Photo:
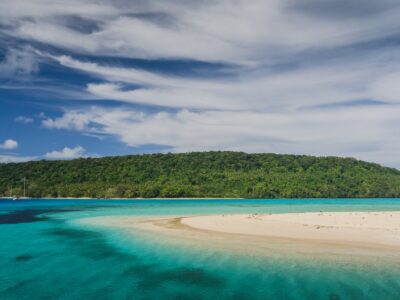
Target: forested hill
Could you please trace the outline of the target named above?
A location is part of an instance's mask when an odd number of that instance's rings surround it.
[[[23,163],[0,164],[0,195],[9,196],[11,187],[13,194],[22,196],[22,178],[27,177],[27,194],[31,197],[98,197],[102,198],[121,197],[131,198],[140,197],[148,198],[161,197],[233,197],[256,198],[340,197],[400,197],[400,171],[349,158],[325,157],[267,154],[249,154],[238,152],[200,152],[180,154],[157,154],[96,158],[84,158],[67,161],[35,161]]]

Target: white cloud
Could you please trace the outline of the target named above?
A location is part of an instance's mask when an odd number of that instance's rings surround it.
[[[75,113],[77,114],[72,114],[64,115],[62,118],[54,119],[49,118],[42,120],[42,126],[46,128],[52,128],[59,129],[64,128],[79,130],[83,131],[82,130],[86,129],[90,122],[90,118],[88,115],[81,113]]]
[[[236,71],[234,79],[218,80],[212,77],[208,79],[190,79],[157,74],[137,69],[111,66],[76,60],[65,55],[50,56],[64,66],[93,74],[108,81],[102,84],[92,83],[87,86],[87,92],[94,98],[107,99],[169,107],[206,109],[267,110],[282,106],[292,109],[303,106],[370,98],[377,99],[391,97],[385,87],[396,79],[386,77],[388,73],[400,71],[398,50],[389,47],[376,53],[373,46],[369,55],[362,54],[355,48],[353,55],[343,54],[357,44],[390,37],[398,32],[400,6],[391,0],[380,3],[370,1],[344,8],[340,15],[340,5],[330,5],[310,0],[303,4],[287,0],[279,1],[275,0],[237,1],[226,0],[193,2],[170,1],[166,3],[158,0],[125,2],[105,1],[100,2],[60,1],[51,4],[43,0],[35,0],[23,6],[29,8],[21,11],[22,0],[5,0],[0,5],[0,15],[3,21],[12,24],[2,30],[17,37],[26,38],[96,56],[106,55],[139,58],[191,59],[212,62],[219,61],[247,66]],[[87,32],[72,29],[73,16],[79,16],[88,22],[98,24],[96,30]],[[299,65],[290,70],[275,72],[269,70],[270,65],[291,65]],[[143,86],[139,89],[126,90],[124,82]],[[336,12],[337,16],[327,17]]]
[[[174,152],[217,150],[236,150],[252,152],[266,152],[348,156],[378,162],[392,166],[400,166],[396,154],[400,149],[400,141],[396,138],[399,121],[400,106],[382,105],[378,106],[351,107],[330,109],[313,109],[291,112],[215,111],[197,111],[182,110],[175,113],[158,112],[148,114],[128,109],[103,109],[95,106],[86,111],[70,111],[65,113],[63,117],[54,120],[54,122],[64,119],[73,119],[72,115],[84,115],[92,120],[93,127],[87,126],[82,132],[96,132],[117,137],[125,144],[134,147],[149,144],[155,144],[167,146]],[[77,127],[66,123],[64,129],[72,129]]]
[[[371,94],[373,98],[378,99],[389,102],[393,102],[400,103],[400,70],[393,72],[388,72],[380,77],[372,84],[370,88]]]
[[[18,142],[14,140],[10,139],[5,140],[3,143],[0,144],[0,149],[11,150],[16,149],[18,146]]]
[[[0,16],[11,25],[2,29],[10,34],[96,56],[106,55],[139,58],[193,59],[211,62],[219,61],[246,66],[235,70],[233,78],[217,79],[212,76],[205,79],[183,78],[136,69],[77,60],[65,55],[51,56],[37,51],[36,55],[54,59],[64,66],[89,73],[104,79],[105,83],[88,83],[86,99],[104,99],[168,107],[194,109],[245,110],[266,111],[279,109],[292,110],[302,107],[358,99],[371,99],[397,101],[394,96],[396,79],[387,75],[400,71],[399,56],[392,46],[375,52],[373,47],[368,55],[355,49],[352,55],[346,54],[357,43],[370,42],[397,34],[400,23],[398,16],[400,6],[393,1],[360,3],[342,9],[344,14],[340,14],[340,5],[330,5],[310,0],[303,4],[287,0],[279,1],[275,0],[237,1],[226,0],[193,2],[170,1],[166,3],[158,0],[125,2],[105,1],[100,2],[60,1],[51,4],[43,0],[35,0],[27,4],[29,9],[19,10],[22,0],[7,0],[0,4]],[[87,22],[98,24],[95,30],[87,32],[70,28],[75,19],[67,20],[73,16],[79,16]],[[138,89],[127,89],[125,84],[140,85]],[[279,65],[298,65],[287,69],[280,70]],[[278,72],[269,69],[276,64]]]
[[[39,158],[35,156],[23,156],[5,155],[0,155],[0,163],[14,163],[25,162],[35,160]]]
[[[94,156],[99,156],[96,154],[92,154],[88,155],[86,150],[81,146],[77,146],[72,148],[66,147],[59,151],[50,151],[43,155],[33,156],[10,155],[0,155],[0,163],[15,163],[24,162],[42,159],[73,159],[81,157]]]
[[[87,134],[100,134],[116,136],[124,143],[133,147],[149,144],[160,144],[168,146],[174,151],[227,149],[267,152],[345,155],[400,166],[397,154],[400,147],[397,141],[399,105],[400,56],[394,36],[398,36],[400,7],[398,1],[355,0],[344,5],[342,1],[245,0],[191,1],[93,1],[63,0],[50,2],[46,0],[3,0],[0,4],[0,33],[37,44],[44,43],[58,48],[57,53],[76,53],[81,60],[65,55],[51,55],[38,51],[29,54],[8,53],[3,66],[8,72],[33,73],[38,69],[35,60],[39,57],[100,79],[86,85],[85,100],[103,99],[157,106],[157,112],[148,113],[131,109],[105,109],[94,107],[67,111],[59,118],[42,117],[43,128],[75,130]],[[101,62],[104,56],[131,58],[189,60],[227,63],[236,67],[227,68],[230,76],[217,77],[213,70],[201,77],[175,76]],[[334,105],[365,99],[383,101],[392,105],[339,107]],[[76,28],[77,16],[86,22],[95,24],[92,30],[80,30]],[[46,156],[73,156],[74,148],[66,148],[61,151],[48,152]],[[329,109],[320,109],[328,103]]]
[[[324,6],[318,1],[307,1],[310,7],[301,9],[300,4],[291,0],[253,0],[250,4],[247,0],[191,1],[104,1],[100,3],[91,1],[71,1],[63,0],[50,3],[44,0],[33,0],[28,3],[23,0],[3,0],[0,4],[0,19],[8,26],[2,30],[13,36],[36,41],[80,52],[103,55],[150,58],[182,58],[209,61],[222,61],[247,64],[257,64],[268,59],[288,54],[349,45],[396,33],[399,25],[399,4],[392,1],[383,1],[374,12],[366,17],[359,17],[361,8],[371,6],[371,1],[358,3],[357,9],[350,10],[343,4],[342,13],[335,17],[323,16],[336,11],[325,7],[321,13],[312,13],[313,6]],[[59,16],[71,16],[76,15],[101,25],[93,32],[81,32],[70,28],[68,21],[61,21]],[[350,17],[346,18],[340,17],[345,14]]]
[[[65,147],[62,150],[58,151],[53,151],[49,152],[44,155],[44,158],[53,159],[72,159],[81,157],[85,156],[86,150],[82,147],[78,145],[79,146],[77,146],[73,148]]]
[[[380,56],[368,55],[361,56],[347,60],[308,66],[271,74],[254,70],[242,69],[242,73],[238,78],[222,79],[208,78],[202,79],[167,76],[132,68],[114,67],[79,61],[67,56],[52,57],[64,66],[96,75],[108,81],[104,83],[89,83],[86,90],[96,98],[105,99],[112,99],[126,102],[180,108],[246,110],[268,110],[277,108],[291,110],[306,106],[319,105],[329,103],[339,103],[355,99],[379,99],[386,100],[396,87],[394,78],[389,76],[396,69],[400,70],[400,64],[388,64],[387,59],[400,56],[390,51],[382,52]],[[141,87],[129,90],[123,84],[135,84]],[[400,102],[397,98],[392,95],[391,102]],[[385,89],[389,84],[391,89]]]
[[[97,4],[92,1],[68,0],[55,1],[41,0],[32,0],[28,2],[21,0],[3,0],[1,3],[1,7],[0,14],[4,20],[15,20],[21,18],[25,18],[34,17],[39,19],[42,18],[46,18],[54,16],[60,16],[72,14],[80,14],[83,16],[104,16],[116,13],[112,6],[103,4]],[[24,6],[24,10],[20,8]]]
[[[24,49],[9,49],[3,61],[0,62],[0,77],[19,75],[19,76],[24,75],[28,75],[32,73],[35,73],[39,71],[39,65],[36,56],[30,48],[26,48]]]
[[[27,124],[35,122],[34,121],[34,119],[29,117],[23,116],[19,116],[14,119],[15,121],[16,122],[23,123]]]

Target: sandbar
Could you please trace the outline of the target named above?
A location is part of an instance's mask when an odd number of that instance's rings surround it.
[[[393,212],[320,212],[298,213],[274,214],[254,214],[220,215],[197,216],[181,218],[181,223],[194,229],[216,232],[235,235],[244,235],[295,240],[299,240],[312,243],[312,242],[338,244],[350,244],[362,246],[391,247],[400,248],[400,211]]]

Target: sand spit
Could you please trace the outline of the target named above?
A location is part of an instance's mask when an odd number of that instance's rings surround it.
[[[220,251],[247,255],[263,256],[267,257],[316,260],[315,259],[347,263],[359,261],[376,263],[377,259],[386,261],[389,266],[394,262],[398,263],[400,258],[400,211],[386,212],[337,212],[266,214],[236,214],[193,216],[109,216],[79,219],[78,223],[82,225],[97,226],[117,229],[122,231],[126,238],[134,241],[138,236],[166,247],[180,246],[200,249]]]
[[[220,215],[186,217],[181,219],[181,223],[195,229],[205,230],[229,234],[235,234],[264,237],[269,238],[278,238],[322,243],[364,245],[366,246],[387,247],[400,247],[400,212],[322,212],[316,213],[262,214]]]

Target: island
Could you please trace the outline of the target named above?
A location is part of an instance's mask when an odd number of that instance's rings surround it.
[[[205,152],[150,154],[93,158],[82,158],[71,160],[44,160],[19,163],[0,163],[0,197],[25,196],[39,198],[143,198],[312,198],[383,198],[400,197],[400,170],[350,158],[274,154],[270,153],[253,153],[221,151],[214,152]]]

